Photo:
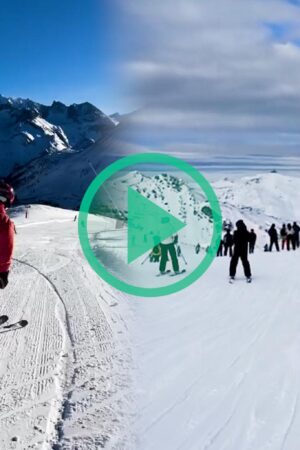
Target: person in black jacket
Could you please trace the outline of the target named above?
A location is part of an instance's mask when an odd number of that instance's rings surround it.
[[[290,223],[288,223],[287,228],[287,250],[289,251],[291,247],[294,251],[296,248],[295,233],[294,229]]]
[[[281,249],[284,250],[285,246],[287,249],[287,231],[286,226],[287,225],[283,224],[281,229],[280,231],[280,235],[282,244],[281,245]]]
[[[296,223],[298,222],[294,222],[293,225],[294,235],[295,247],[298,248],[299,248],[300,244],[300,240],[299,238],[300,232],[300,228],[298,224]]]
[[[276,224],[272,224],[269,230],[268,229],[268,233],[270,237],[270,243],[269,250],[271,253],[274,244],[275,246],[277,251],[279,252],[278,235],[275,225]]]
[[[237,228],[234,233],[233,238],[234,247],[233,254],[230,264],[230,278],[234,279],[239,258],[241,259],[243,265],[244,271],[247,281],[251,282],[251,270],[248,258],[249,233],[245,224],[243,220],[239,220],[235,223]]]
[[[232,251],[233,241],[233,237],[229,230],[228,229],[223,238],[224,246],[224,256],[228,256],[227,255],[229,249],[229,256],[232,257]]]
[[[223,244],[224,246],[223,240],[221,240],[219,246],[217,253],[218,258],[219,256],[223,256]]]
[[[256,232],[255,234],[254,229],[251,229],[251,231],[249,235],[249,252],[250,254],[254,253],[255,245],[257,237]]]

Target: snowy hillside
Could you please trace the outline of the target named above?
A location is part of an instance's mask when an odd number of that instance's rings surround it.
[[[105,190],[100,197],[99,210],[104,207],[113,211],[117,209],[118,213],[121,213],[121,217],[127,216],[127,210],[123,208],[127,203],[127,195],[128,187],[132,188],[148,199],[187,224],[187,227],[183,229],[179,232],[181,240],[190,244],[200,241],[205,248],[209,243],[211,238],[211,218],[210,211],[206,204],[204,195],[197,198],[184,180],[172,175],[164,173],[158,173],[154,175],[150,175],[136,171],[132,171],[109,182],[105,186]],[[188,227],[188,234],[186,231]]]
[[[241,218],[246,222],[249,228],[254,228],[259,238],[259,245],[265,244],[268,238],[264,230],[269,228],[273,222],[279,227],[284,223],[296,221],[300,223],[300,178],[274,173],[267,173],[258,175],[239,178],[232,180],[226,178],[212,184],[220,202],[222,211],[223,219],[229,219],[234,223]]]
[[[30,100],[8,98],[0,96],[0,177],[7,176],[16,170],[36,158],[43,156],[47,158],[54,154],[84,150],[103,137],[116,126],[116,121],[112,119],[94,106],[89,103],[75,104],[67,106],[60,102],[54,101],[51,106],[46,106]]]
[[[266,236],[265,230],[274,222],[278,227],[285,223],[296,221],[300,222],[300,178],[274,173],[259,174],[230,180],[228,178],[212,183],[220,203],[223,219],[229,219],[233,224],[242,217],[247,224],[248,228],[254,228],[259,237],[259,245],[265,244]],[[188,180],[183,180],[174,175],[160,174],[149,176],[136,171],[118,178],[107,185],[107,190],[113,194],[106,198],[107,205],[113,200],[112,208],[122,209],[122,205],[126,204],[127,187],[131,186],[147,198],[173,214],[189,225],[189,231],[187,236],[185,228],[180,232],[182,240],[191,244],[199,242],[206,243],[210,242],[211,225],[210,220],[211,212],[205,197],[194,184]]]
[[[19,204],[33,203],[44,203],[69,209],[79,209],[80,204],[84,194],[89,185],[98,173],[117,158],[129,153],[131,149],[121,142],[122,126],[119,125],[108,132],[94,144],[90,146],[82,152],[73,152],[69,153],[61,152],[51,156],[51,158],[40,157],[16,171],[11,178],[11,182],[15,187],[17,194],[17,199]]]
[[[223,205],[233,206],[243,213],[247,214],[247,210],[252,215],[258,215],[270,218],[280,222],[300,218],[300,178],[283,175],[276,173],[266,173],[261,175],[245,177],[231,181],[227,179],[214,183],[214,187],[217,193],[219,199]]]

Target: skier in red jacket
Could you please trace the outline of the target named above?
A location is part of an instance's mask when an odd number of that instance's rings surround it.
[[[11,264],[14,245],[14,225],[8,216],[6,212],[6,208],[10,207],[14,200],[15,196],[13,188],[3,181],[0,181],[0,289],[4,289],[8,283],[8,277]]]

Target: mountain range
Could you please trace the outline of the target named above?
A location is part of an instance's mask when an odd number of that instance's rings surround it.
[[[128,155],[134,150],[128,143],[128,128],[125,116],[117,114],[107,115],[93,105],[87,102],[68,106],[55,100],[49,107],[28,99],[0,97],[0,177],[5,178],[14,185],[17,195],[17,204],[38,203],[53,205],[69,209],[78,209],[85,191],[97,173],[120,156]],[[253,225],[258,224],[262,228],[273,222],[299,220],[300,186],[300,178],[274,173],[266,173],[247,177],[230,179],[225,178],[213,183],[220,202],[224,218],[243,218]],[[158,178],[135,173],[131,174],[131,184],[151,200],[168,210],[175,197],[175,191],[179,189],[177,206],[179,218],[185,219],[189,209],[185,203],[189,201],[193,203],[192,211],[199,210],[202,219],[203,207],[205,199],[196,197],[192,185],[186,186],[185,182],[175,175],[164,177],[158,174]],[[164,200],[169,191],[171,197]]]
[[[91,181],[98,172],[126,149],[125,143],[119,150],[120,144],[122,127],[119,123],[121,115],[115,114],[110,117],[93,105],[87,102],[68,106],[55,100],[50,107],[28,99],[12,98],[0,96],[0,177],[5,178],[13,184],[17,193],[17,202],[22,203],[45,203],[68,208],[78,208],[83,194]]]

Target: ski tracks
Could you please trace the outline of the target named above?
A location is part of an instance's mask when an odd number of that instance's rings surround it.
[[[138,304],[139,320],[144,326],[138,328],[137,349],[140,362],[139,370],[141,382],[140,414],[137,422],[142,448],[146,450],[157,448],[163,440],[165,449],[208,450],[295,450],[300,442],[299,378],[300,374],[299,354],[300,346],[299,283],[295,255],[260,255],[252,257],[255,273],[253,284],[247,285],[243,279],[237,279],[233,286],[226,282],[227,259],[216,261],[213,267],[193,289],[187,290],[184,296],[178,294],[163,302],[153,301]],[[273,268],[271,273],[268,266],[268,257]],[[292,258],[288,264],[286,258]]]
[[[31,247],[25,242],[18,249],[21,256],[16,258],[14,269],[10,277],[11,282],[5,293],[5,298],[1,295],[2,312],[8,314],[11,319],[28,318],[30,323],[26,329],[14,332],[0,334],[0,349],[2,354],[0,363],[0,450],[23,450],[33,448],[44,450],[97,450],[104,447],[111,450],[135,449],[135,441],[131,431],[132,400],[130,370],[132,364],[127,335],[128,324],[123,317],[126,313],[112,289],[100,280],[98,276],[90,269],[79,251],[76,233],[71,234],[62,222],[59,230],[55,228],[37,232],[37,239]],[[43,243],[48,235],[49,246],[46,250]],[[26,230],[32,239],[30,226]]]
[[[0,409],[1,431],[0,435],[1,449],[20,448],[20,450],[26,441],[26,448],[30,448],[35,442],[42,448],[44,441],[44,429],[49,431],[48,414],[49,408],[52,412],[59,408],[59,399],[57,393],[57,387],[60,383],[57,362],[63,346],[63,336],[56,315],[56,298],[53,294],[51,289],[37,273],[32,273],[31,269],[19,266],[16,270],[14,286],[7,288],[5,302],[3,306],[11,319],[18,319],[26,316],[30,322],[26,329],[0,334],[1,361],[0,392]],[[18,444],[12,441],[12,437],[16,437]]]

